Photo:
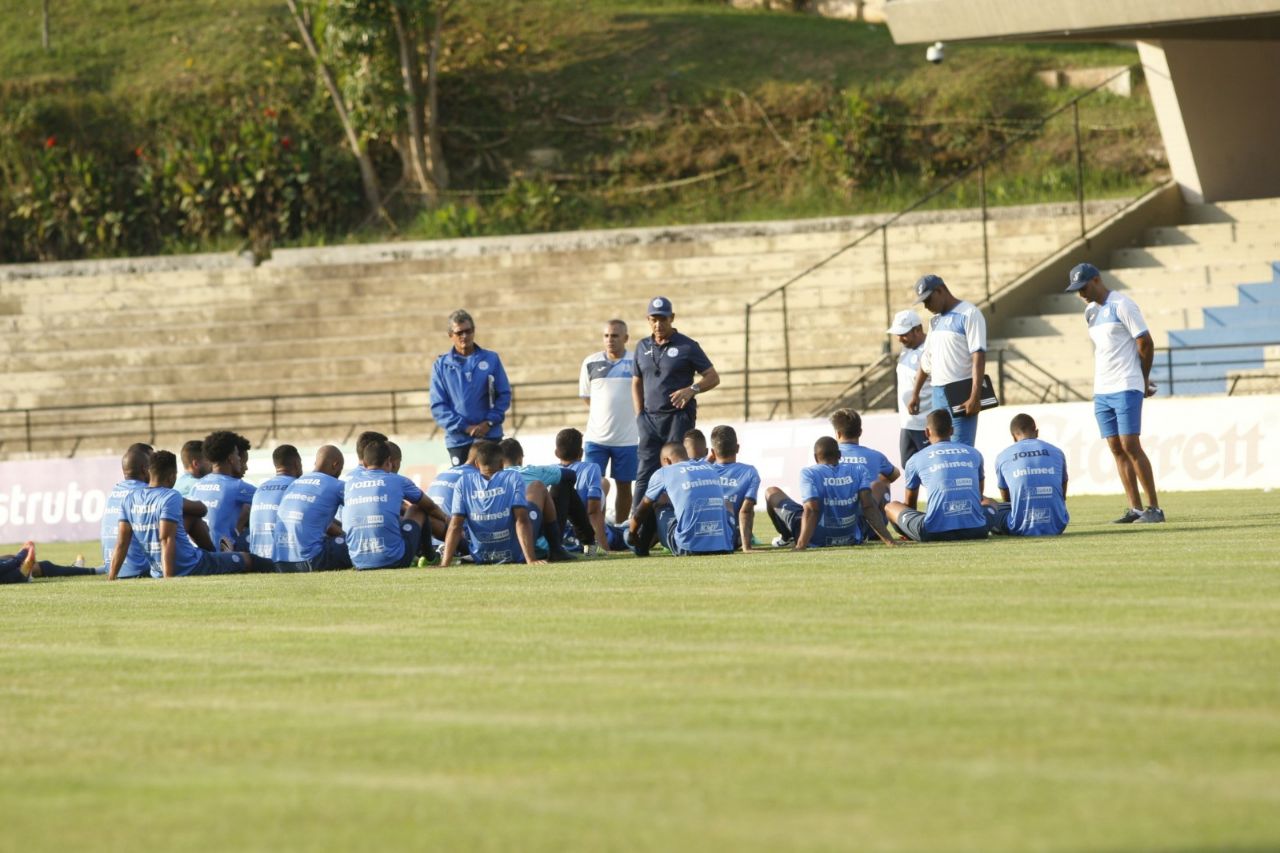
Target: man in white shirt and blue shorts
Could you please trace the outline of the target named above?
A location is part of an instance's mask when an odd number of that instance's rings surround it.
[[[632,393],[632,381],[636,373],[634,356],[625,348],[629,338],[626,322],[615,318],[605,324],[603,336],[605,349],[587,357],[581,366],[579,394],[590,409],[584,437],[584,461],[596,464],[602,475],[611,475],[615,482],[616,504],[615,519],[622,520],[630,515],[632,500],[632,484],[638,471],[638,429]]]
[[[1101,433],[1112,453],[1129,503],[1128,509],[1115,523],[1160,523],[1166,520],[1159,506],[1151,464],[1140,443],[1142,401],[1155,393],[1156,387],[1149,377],[1154,355],[1154,344],[1140,309],[1131,299],[1121,293],[1109,291],[1103,283],[1098,269],[1090,263],[1081,263],[1071,270],[1066,292],[1077,293],[1086,303],[1085,318],[1095,350],[1095,377],[1094,390],[1095,414]],[[1139,491],[1139,483],[1147,497],[1147,507],[1143,508]]]
[[[908,407],[909,413],[916,414],[938,409],[949,409],[945,386],[963,383],[962,387],[967,393],[962,413],[953,412],[953,441],[970,446],[975,446],[978,415],[981,409],[981,390],[986,361],[987,333],[985,318],[979,309],[970,302],[958,299],[939,276],[930,274],[922,277],[916,283],[917,304],[923,304],[933,315]],[[932,400],[922,405],[922,393],[927,380],[932,384]]]

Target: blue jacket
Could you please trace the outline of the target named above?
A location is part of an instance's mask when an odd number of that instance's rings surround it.
[[[433,418],[446,433],[446,446],[455,447],[472,443],[475,439],[464,431],[468,427],[486,420],[492,425],[485,439],[498,440],[503,434],[501,426],[511,402],[511,387],[498,354],[477,346],[470,356],[463,357],[453,349],[437,358],[433,366],[430,388],[430,407]]]

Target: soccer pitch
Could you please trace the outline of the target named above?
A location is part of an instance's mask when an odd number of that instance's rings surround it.
[[[1170,524],[1144,528],[1109,525],[1123,503],[1115,498],[1072,497],[1069,534],[1052,542],[1012,540],[687,560],[616,558],[564,565],[121,582],[82,578],[0,587],[0,685],[1,849],[621,849],[1128,850],[1275,849],[1280,835],[1280,493],[1227,492],[1165,495]],[[41,557],[69,560],[77,546],[47,546]]]

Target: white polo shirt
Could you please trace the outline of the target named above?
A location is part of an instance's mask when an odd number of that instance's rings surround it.
[[[974,304],[961,300],[953,309],[930,318],[930,332],[926,339],[922,361],[925,371],[930,374],[932,386],[942,386],[958,381],[972,379],[972,354],[987,349],[987,334],[985,318]]]
[[[920,392],[921,410],[920,414],[912,415],[907,408],[914,388],[915,379],[926,345],[922,343],[920,347],[913,349],[904,347],[898,358],[896,370],[897,375],[898,409],[901,429],[924,431],[932,394],[931,383],[927,378]]]
[[[589,417],[583,441],[608,446],[632,446],[637,444],[639,438],[632,393],[632,380],[636,373],[634,355],[628,350],[616,361],[610,360],[603,350],[585,358],[580,371],[579,397],[590,399]]]
[[[1085,318],[1095,350],[1095,395],[1133,391],[1146,392],[1140,359],[1135,341],[1149,331],[1140,309],[1131,298],[1116,292],[1109,292],[1103,304],[1089,303],[1085,309]]]

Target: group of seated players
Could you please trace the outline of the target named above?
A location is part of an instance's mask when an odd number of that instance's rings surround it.
[[[661,449],[661,467],[625,523],[609,523],[603,510],[609,487],[595,464],[583,461],[582,433],[567,428],[556,435],[556,464],[527,466],[518,440],[476,441],[465,463],[441,472],[425,492],[400,472],[401,450],[381,432],[362,432],[357,441],[358,464],[344,481],[344,454],[331,444],[320,448],[308,474],[296,447],[284,444],[272,452],[275,475],[255,488],[244,480],[250,442],[234,432],[220,431],[182,446],[180,467],[174,453],[133,444],[121,459],[124,479],[112,489],[101,524],[103,568],[65,567],[36,560],[31,542],[17,555],[0,558],[0,581],[106,572],[111,579],[235,573],[382,569],[464,561],[484,564],[559,562],[616,550],[647,556],[658,544],[676,556],[755,551],[754,518],[761,477],[752,465],[739,461],[737,431],[724,424],[711,430],[710,447],[698,429]],[[1061,450],[1040,439],[1032,417],[1020,413],[1011,422],[1012,443],[994,463],[1001,501],[984,498],[984,459],[973,447],[952,441],[951,415],[943,408],[929,414],[926,430],[930,444],[909,458],[900,473],[880,451],[861,445],[861,419],[855,411],[841,410],[830,418],[835,434],[815,441],[814,464],[801,470],[798,500],[773,486],[765,490],[766,511],[778,535],[772,545],[796,550],[876,542],[984,539],[989,533],[1032,536],[1060,534],[1068,523],[1066,462]],[[905,501],[889,501],[889,485],[905,473]],[[922,486],[929,497],[926,510],[916,508]]]

